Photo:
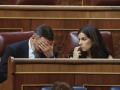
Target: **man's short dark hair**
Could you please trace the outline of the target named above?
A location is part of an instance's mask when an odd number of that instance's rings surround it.
[[[62,82],[56,81],[53,85],[53,90],[73,90],[73,89],[68,83],[64,82]]]
[[[44,37],[48,39],[49,40],[53,41],[54,39],[54,35],[53,31],[51,27],[44,24],[39,26],[38,26],[35,31],[35,35],[36,34],[40,37]]]

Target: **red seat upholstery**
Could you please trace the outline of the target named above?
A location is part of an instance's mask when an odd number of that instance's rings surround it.
[[[20,41],[24,40],[29,39],[30,35],[31,37],[33,33],[33,31],[29,31],[25,32],[1,32],[0,35],[0,55],[1,57],[6,46],[8,46],[10,44]]]
[[[52,5],[56,4],[56,0],[16,0],[16,4],[21,5]]]
[[[113,44],[112,37],[112,33],[108,31],[102,31],[99,33],[101,33],[105,43],[106,43],[107,47],[109,48],[112,53],[113,57],[114,55]],[[77,31],[72,31],[74,32],[70,32],[70,40],[71,46],[69,43],[69,48],[73,48],[78,45],[79,39],[78,41],[77,35]],[[68,52],[70,52],[69,50]]]

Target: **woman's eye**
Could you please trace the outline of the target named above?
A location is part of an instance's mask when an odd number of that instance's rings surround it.
[[[85,38],[80,39],[85,41],[87,39]]]

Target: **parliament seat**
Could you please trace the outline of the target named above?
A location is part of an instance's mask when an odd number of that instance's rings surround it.
[[[33,31],[28,31],[24,32],[1,32],[0,35],[0,57],[1,57],[5,48],[10,44],[20,41],[24,40],[29,39],[30,35],[31,37],[33,33]]]

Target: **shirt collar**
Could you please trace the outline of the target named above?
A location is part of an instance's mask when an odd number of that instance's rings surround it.
[[[30,38],[29,41],[29,49],[32,49],[30,50],[35,51],[34,45],[33,44]]]

